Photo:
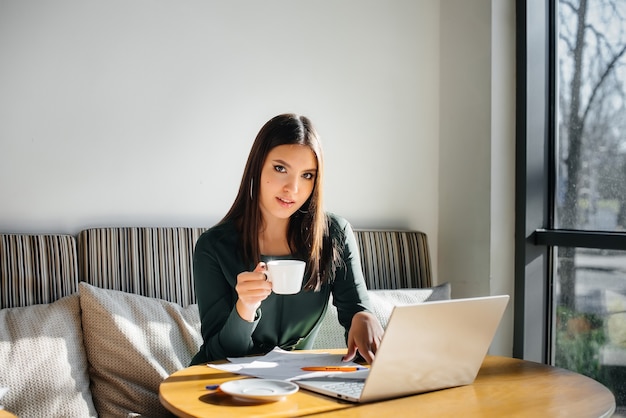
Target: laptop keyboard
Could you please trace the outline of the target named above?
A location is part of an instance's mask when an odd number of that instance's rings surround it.
[[[364,381],[338,381],[340,382],[335,382],[324,385],[325,388],[334,392],[344,394],[354,398],[359,398],[363,389],[364,385]]]

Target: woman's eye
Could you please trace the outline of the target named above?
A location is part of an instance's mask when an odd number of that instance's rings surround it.
[[[280,165],[275,165],[274,167],[275,171],[282,173],[286,172],[286,168],[284,166]]]
[[[307,179],[308,180],[312,180],[314,177],[313,173],[305,173],[304,175],[303,173],[303,178]]]

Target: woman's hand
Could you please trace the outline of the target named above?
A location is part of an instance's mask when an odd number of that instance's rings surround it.
[[[362,311],[355,314],[353,317],[348,335],[347,345],[348,347],[347,354],[343,357],[343,361],[350,361],[354,359],[357,353],[357,349],[366,362],[371,364],[374,360],[375,354],[379,347],[384,331],[381,325],[375,316],[371,313]]]
[[[260,262],[253,272],[242,272],[237,277],[237,282],[235,289],[238,295],[238,299],[236,303],[236,309],[241,318],[247,321],[251,322],[255,320],[256,311],[259,307],[262,301],[268,297],[272,290],[272,284],[266,280],[266,276],[264,272],[267,269],[265,263]]]

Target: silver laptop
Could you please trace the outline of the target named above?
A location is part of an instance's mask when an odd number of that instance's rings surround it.
[[[296,381],[301,388],[353,402],[368,402],[399,397],[470,384],[474,381],[492,341],[509,299],[508,295],[482,297],[428,302],[420,304],[394,307],[379,348],[369,370],[365,371],[333,373],[327,376],[310,378]]]

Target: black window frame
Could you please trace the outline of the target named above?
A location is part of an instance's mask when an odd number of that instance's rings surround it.
[[[515,244],[515,295],[513,357],[551,364],[553,352],[552,328],[553,296],[553,247],[569,247],[626,250],[626,233],[622,232],[572,230],[553,228],[553,222],[556,170],[555,148],[556,92],[556,4],[558,0],[516,0],[516,93]]]

